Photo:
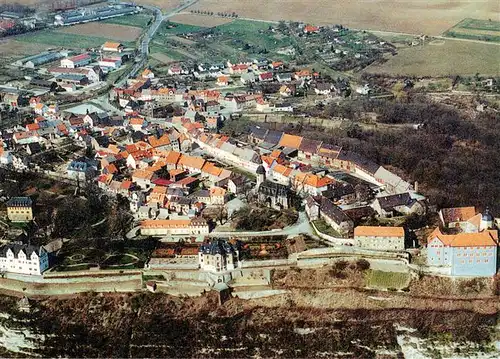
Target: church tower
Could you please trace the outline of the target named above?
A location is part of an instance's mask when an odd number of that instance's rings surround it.
[[[261,165],[259,165],[256,171],[257,181],[257,191],[260,186],[266,179],[266,172],[263,166]]]

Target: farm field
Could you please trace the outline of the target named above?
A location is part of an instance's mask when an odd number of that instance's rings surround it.
[[[478,0],[474,1],[460,0],[433,0],[433,2],[408,0],[320,0],[304,2],[303,0],[288,0],[285,7],[282,0],[260,0],[250,1],[237,0],[233,1],[219,0],[201,0],[188,9],[195,10],[204,10],[216,12],[236,12],[240,18],[251,18],[276,21],[283,20],[305,21],[320,25],[325,24],[341,24],[354,28],[381,30],[419,34],[437,35],[442,33],[473,13],[475,18],[484,19],[496,19],[500,14],[500,8],[497,0]]]
[[[203,27],[181,23],[177,23],[173,21],[166,21],[168,22],[163,22],[155,36],[156,37],[160,36],[173,35],[194,32],[201,30]]]
[[[108,39],[103,37],[78,35],[77,34],[67,33],[61,31],[45,30],[21,35],[15,37],[15,40],[27,43],[45,44],[54,47],[78,48],[82,49],[101,46]],[[135,45],[125,42],[121,42],[126,46],[133,46]]]
[[[124,25],[132,27],[145,28],[148,24],[152,18],[152,16],[144,14],[135,14],[131,15],[123,16],[107,19],[99,22],[99,26],[104,23],[107,24],[115,24]]]
[[[496,42],[500,42],[500,21],[479,20],[475,19],[471,19],[467,18],[469,19],[465,19],[449,30],[444,33],[445,37],[468,39],[486,41]]]
[[[182,13],[174,15],[174,16],[168,19],[172,21],[172,22],[203,27],[212,27],[221,25],[229,23],[233,21],[232,19],[212,16],[208,16],[192,14],[188,13]]]
[[[170,63],[176,61],[176,60],[160,52],[156,52],[151,55],[151,57],[154,59],[160,62],[165,64]]]
[[[45,51],[52,46],[46,44],[35,42],[30,42],[18,41],[12,38],[5,38],[0,40],[0,46],[1,48],[0,57],[5,58],[10,58],[14,59],[36,54]]]
[[[84,36],[99,37],[119,41],[128,42],[135,41],[140,35],[143,29],[136,27],[116,24],[100,23],[86,23],[67,27],[57,30],[57,32],[68,34],[72,34]]]
[[[184,1],[185,0],[136,0],[138,1],[133,1],[138,5],[150,5],[155,6],[161,8],[163,12],[167,12],[176,8],[180,6]]]
[[[401,48],[396,56],[389,58],[384,64],[373,64],[364,70],[369,73],[376,73],[393,75],[424,76],[472,75],[478,73],[485,75],[500,75],[500,69],[497,61],[500,57],[500,46],[492,44],[486,44],[460,41],[456,40],[436,40],[424,46]]]

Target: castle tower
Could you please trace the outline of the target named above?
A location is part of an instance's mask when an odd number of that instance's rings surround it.
[[[266,180],[266,172],[263,166],[261,165],[259,165],[256,171],[257,181],[257,189],[259,188],[262,183]]]
[[[481,231],[494,228],[493,227],[493,217],[490,213],[488,208],[487,207],[481,217],[480,227],[480,231]]]

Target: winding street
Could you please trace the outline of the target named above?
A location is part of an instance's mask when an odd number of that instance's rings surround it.
[[[127,80],[129,78],[134,76],[145,66],[149,52],[149,43],[161,25],[163,21],[175,15],[196,3],[199,0],[193,0],[185,3],[164,15],[159,7],[148,5],[142,5],[142,7],[151,11],[154,13],[154,20],[150,27],[143,36],[139,48],[139,53],[135,59],[135,63],[129,70],[128,74],[124,74],[121,78],[115,85],[117,87],[121,87]]]

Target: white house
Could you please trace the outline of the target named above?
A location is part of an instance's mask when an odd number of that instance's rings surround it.
[[[121,58],[104,58],[100,60],[99,59],[98,65],[103,68],[108,68],[115,69],[119,68],[122,64]]]
[[[124,46],[120,43],[113,42],[107,41],[109,42],[105,42],[102,46],[102,51],[107,52],[122,52],[124,48]]]
[[[91,61],[91,57],[89,54],[85,53],[83,54],[82,54],[62,59],[60,63],[61,67],[68,68],[76,68],[84,66],[90,63]]]
[[[405,250],[405,235],[403,227],[390,227],[368,226],[359,226],[354,229],[354,239],[359,247],[376,250]]]
[[[48,256],[46,250],[42,247],[37,247],[29,245],[19,244],[12,243],[14,244],[8,244],[0,247],[0,271],[5,272],[32,275],[41,275],[49,266]]]

